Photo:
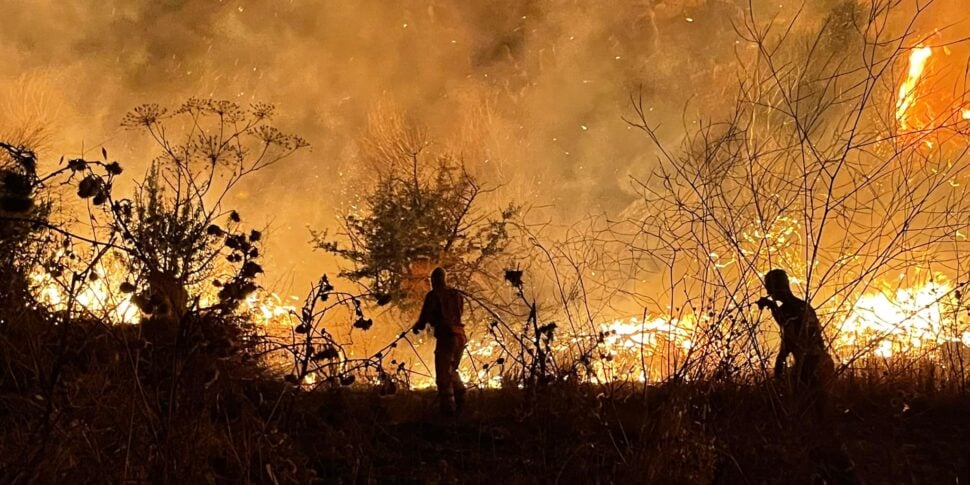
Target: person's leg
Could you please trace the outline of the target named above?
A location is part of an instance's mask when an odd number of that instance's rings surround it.
[[[803,361],[799,376],[801,391],[804,397],[805,401],[814,407],[815,413],[818,418],[827,418],[827,374],[830,372],[827,366],[832,366],[832,360],[826,355],[811,354],[803,356]]]
[[[835,378],[835,366],[834,361],[827,353],[819,356],[816,367],[814,391],[817,396],[817,413],[821,418],[830,419],[832,416],[832,412],[830,400]]]
[[[836,372],[835,363],[833,359],[830,355],[826,354],[821,357],[819,368],[819,382],[823,390],[828,393],[834,384],[836,376]]]
[[[817,381],[818,358],[814,355],[806,354],[797,363],[797,377],[799,385],[802,390],[813,389]]]
[[[454,345],[453,339],[446,337],[439,337],[436,342],[435,355],[435,377],[437,388],[440,408],[443,413],[450,414],[454,412],[454,392],[452,380]]]
[[[451,382],[456,408],[459,412],[463,408],[466,389],[458,371],[463,354],[468,340],[464,334],[456,334],[453,348],[451,368]]]

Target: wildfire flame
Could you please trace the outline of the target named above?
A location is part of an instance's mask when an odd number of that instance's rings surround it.
[[[73,302],[70,298],[68,285],[42,268],[36,268],[29,276],[32,292],[38,302],[56,311],[66,311],[70,306],[76,316],[91,316],[114,322],[136,324],[141,320],[141,312],[131,300],[131,295],[122,293],[119,289],[120,283],[115,275],[124,274],[123,263],[110,255],[103,258],[92,268],[87,278],[76,283]],[[57,258],[63,256],[58,253]]]
[[[75,292],[74,305],[74,313],[79,316],[92,316],[105,319],[115,323],[138,324],[142,318],[141,312],[132,300],[132,294],[120,292],[121,281],[116,275],[126,274],[119,261],[108,259],[94,267],[92,271],[97,276],[82,283]],[[295,317],[299,298],[295,296],[288,297],[289,303],[274,292],[257,291],[249,295],[243,303],[243,311],[248,314],[255,324],[262,327],[277,325],[295,326]],[[32,292],[37,301],[55,311],[63,311],[68,309],[69,300],[68,289],[47,272],[39,268],[30,274]],[[203,306],[215,304],[219,299],[214,291],[201,291],[200,301]]]
[[[857,298],[851,309],[841,314],[834,314],[825,308],[818,309],[820,317],[829,321],[826,331],[835,360],[845,363],[867,358],[892,359],[925,359],[942,363],[944,347],[948,345],[970,347],[970,323],[961,317],[960,302],[956,301],[953,285],[939,277],[934,280],[890,291],[871,291]],[[701,326],[719,324],[708,317],[685,316],[679,319],[671,317],[648,317],[645,321],[638,317],[603,323],[599,326],[607,337],[601,345],[604,353],[611,357],[597,364],[594,380],[619,380],[656,381],[669,377],[664,366],[672,354],[679,353],[682,358],[700,338]]]
[[[884,359],[905,358],[939,359],[941,348],[946,345],[970,346],[970,323],[960,317],[959,302],[953,302],[954,287],[940,277],[932,281],[891,291],[876,291],[863,294],[844,315],[828,315],[825,308],[819,308],[819,317],[831,316],[827,330],[833,354],[844,363],[860,357]],[[702,338],[701,329],[720,324],[708,315],[685,314],[679,317],[664,315],[623,318],[596,324],[592,334],[572,334],[564,330],[553,343],[553,354],[564,357],[575,354],[577,348],[593,346],[592,360],[583,379],[592,382],[634,381],[655,382],[668,378],[677,363],[687,357]],[[99,277],[88,282],[77,292],[74,311],[111,319],[116,322],[134,324],[140,322],[141,314],[128,295],[116,291],[120,281],[113,281],[111,268],[107,266],[96,268]],[[246,299],[243,309],[259,327],[268,333],[290,331],[296,324],[298,297],[283,298],[274,293],[257,292]],[[467,350],[468,355],[459,371],[466,382],[485,387],[501,387],[504,382],[503,371],[481,365],[502,356],[503,349],[495,340],[486,336],[470,340]],[[67,297],[64,289],[49,275],[39,269],[30,276],[38,300],[56,310],[67,309]],[[414,376],[411,387],[420,388],[433,386],[432,376]],[[316,377],[309,375],[303,385],[312,385]]]
[[[928,47],[919,46],[910,53],[906,78],[901,84],[898,91],[896,106],[896,119],[902,131],[910,131],[914,129],[918,129],[914,124],[911,115],[911,111],[917,100],[919,83],[922,78],[926,68],[927,62],[933,53],[932,48]]]
[[[103,317],[115,322],[135,324],[140,322],[141,313],[131,300],[129,295],[122,295],[117,290],[111,291],[108,275],[103,267],[99,266],[93,270],[99,276],[96,280],[86,282],[75,295],[75,309],[78,314],[88,313],[99,317]],[[67,290],[59,284],[47,273],[40,271],[35,271],[30,276],[30,280],[34,288],[34,294],[38,301],[55,310],[60,311],[67,310],[69,305]]]
[[[926,347],[960,340],[958,333],[946,331],[955,327],[945,314],[943,300],[952,290],[949,284],[932,282],[920,287],[898,289],[894,295],[879,293],[865,295],[858,300],[840,328],[843,333],[835,342],[836,348],[844,353],[848,350],[871,348],[877,356],[887,358],[896,353],[918,352]]]

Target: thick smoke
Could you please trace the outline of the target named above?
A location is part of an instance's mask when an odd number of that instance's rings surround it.
[[[4,27],[0,32],[0,84],[7,125],[13,124],[11,112],[48,125],[43,154],[50,160],[84,151],[91,157],[104,146],[138,175],[153,155],[145,137],[119,128],[122,114],[139,103],[175,104],[191,96],[276,103],[281,114],[279,127],[306,137],[313,149],[250,180],[231,201],[252,224],[270,226],[270,274],[291,275],[296,291],[335,263],[310,249],[308,228],[334,227],[336,210],[353,199],[352,180],[359,175],[356,144],[376,117],[402,115],[425,128],[436,143],[456,151],[491,184],[503,184],[503,195],[545,209],[549,218],[569,214],[619,211],[632,200],[628,177],[646,173],[656,155],[642,137],[624,123],[631,93],[640,92],[673,143],[687,120],[716,114],[719,100],[728,98],[736,85],[733,70],[740,48],[734,26],[750,3],[746,0],[628,0],[601,2],[570,0],[276,1],[138,0],[4,1]],[[806,5],[758,0],[754,5],[761,17],[783,24]],[[821,18],[843,0],[822,0],[808,4],[801,14]],[[950,0],[940,7],[957,11],[962,1]],[[32,99],[43,99],[43,113],[30,108]]]

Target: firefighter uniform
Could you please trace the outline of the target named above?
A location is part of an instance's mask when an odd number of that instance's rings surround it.
[[[422,330],[428,323],[432,326],[436,340],[435,353],[435,378],[442,412],[449,413],[460,410],[464,402],[465,387],[458,373],[459,364],[467,342],[464,326],[461,321],[464,303],[462,294],[457,290],[443,285],[430,290],[426,296],[415,329]]]

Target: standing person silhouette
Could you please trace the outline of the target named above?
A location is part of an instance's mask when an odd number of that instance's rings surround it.
[[[461,320],[463,311],[463,297],[459,291],[449,286],[447,282],[447,274],[443,268],[437,267],[431,272],[431,290],[426,295],[421,312],[413,328],[414,333],[421,332],[429,323],[433,328],[436,341],[435,352],[435,379],[438,391],[440,409],[444,415],[454,415],[463,408],[466,389],[458,373],[459,364],[467,342],[463,324]]]

